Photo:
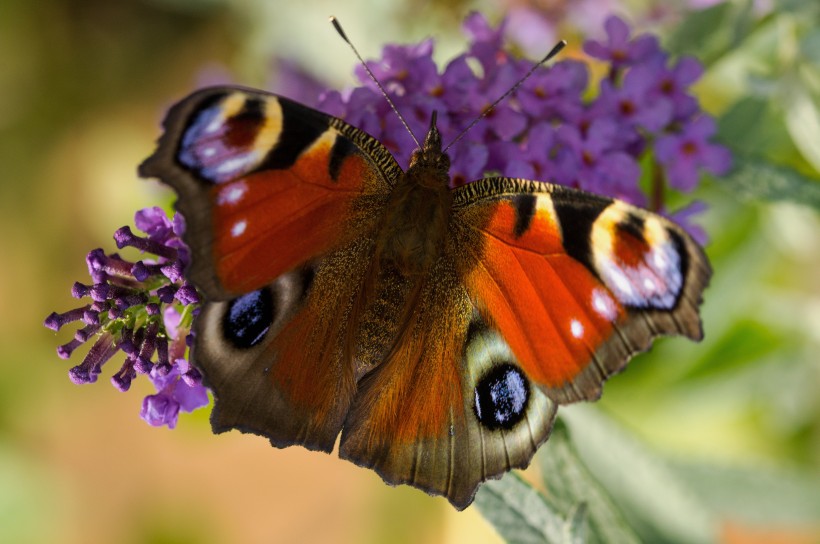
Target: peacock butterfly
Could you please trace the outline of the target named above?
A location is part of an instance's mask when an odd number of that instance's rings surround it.
[[[330,453],[340,433],[339,456],[376,471],[389,484],[407,484],[447,498],[458,510],[469,506],[481,482],[528,464],[537,448],[548,438],[558,405],[600,397],[602,383],[660,335],[679,334],[698,341],[702,336],[698,307],[711,271],[702,249],[678,226],[660,216],[619,201],[543,182],[501,177],[484,178],[450,190],[447,158],[434,117],[422,146],[414,152],[406,173],[379,141],[347,123],[281,97],[240,87],[215,87],[197,91],[174,106],[167,115],[157,151],[139,167],[142,177],[157,177],[175,189],[193,259],[187,275],[207,298],[196,322],[192,357],[215,394],[212,426],[216,433],[234,429],[266,436],[276,448],[297,445]]]

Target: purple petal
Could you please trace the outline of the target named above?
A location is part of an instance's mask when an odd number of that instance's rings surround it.
[[[654,55],[660,52],[660,47],[657,37],[653,35],[641,35],[629,44],[629,61],[633,64],[639,63],[645,61]]]
[[[708,242],[708,235],[703,227],[691,221],[693,217],[702,213],[708,209],[708,205],[704,202],[696,200],[688,205],[670,214],[664,214],[682,227],[701,245],[706,245]]]
[[[518,7],[510,10],[507,16],[508,23],[505,35],[523,48],[525,53],[529,56],[543,56],[545,44],[550,44],[556,41],[555,32],[555,25],[539,11],[526,7]]]
[[[648,101],[633,117],[635,123],[649,131],[655,133],[659,132],[671,122],[673,113],[673,105],[668,99],[659,99]]]
[[[501,140],[508,140],[512,139],[521,133],[526,127],[527,123],[527,119],[526,115],[511,108],[498,105],[488,116],[493,130]]]
[[[161,426],[166,425],[171,429],[175,428],[177,423],[180,406],[178,402],[167,394],[161,393],[145,397],[143,401],[140,417],[152,426]]]
[[[685,56],[679,59],[673,70],[674,78],[677,84],[683,88],[688,87],[700,78],[704,71],[703,66],[698,60],[693,57]]]
[[[462,25],[462,28],[469,37],[476,41],[494,41],[500,33],[495,29],[490,26],[484,15],[477,11],[469,12]]]
[[[628,41],[630,30],[627,24],[620,18],[614,15],[607,18],[604,24],[609,41],[610,47],[619,47],[624,45]]]
[[[681,137],[675,133],[659,137],[655,145],[655,155],[660,163],[667,166],[671,164],[677,153],[680,145]]]
[[[315,107],[322,92],[327,91],[327,85],[309,72],[302,68],[301,64],[285,58],[278,58],[276,62],[276,76],[267,87],[272,91],[287,97],[292,98],[311,107]]]
[[[182,379],[178,379],[174,386],[174,399],[178,402],[181,409],[187,412],[191,412],[196,409],[207,405],[209,401],[207,390],[204,386],[200,385],[190,386]]]
[[[725,174],[730,170],[732,163],[732,156],[728,149],[720,145],[713,144],[704,146],[701,152],[701,164],[706,170],[715,175],[721,175]]]
[[[596,40],[587,40],[583,45],[583,51],[588,55],[594,58],[601,60],[609,60],[609,50],[607,46]]]
[[[621,186],[632,186],[636,185],[641,173],[640,168],[634,158],[625,153],[618,152],[614,152],[606,155],[600,162],[602,168],[606,170],[610,178],[618,180],[617,183]]]
[[[689,125],[684,128],[684,134],[686,138],[703,141],[706,140],[716,133],[716,125],[713,118],[707,114],[703,114],[694,119]]]
[[[689,157],[681,156],[672,164],[667,167],[668,180],[670,185],[682,191],[688,192],[695,188],[699,180],[696,162]]]
[[[483,176],[485,165],[487,164],[489,153],[487,146],[471,141],[466,143],[462,141],[450,152],[452,159],[450,172],[452,181],[455,186],[461,185],[472,181]]]
[[[156,207],[145,208],[140,210],[135,213],[134,220],[136,227],[147,234],[150,239],[162,242],[173,232],[173,225],[161,207]]]

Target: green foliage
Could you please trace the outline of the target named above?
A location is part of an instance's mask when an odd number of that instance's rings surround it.
[[[788,201],[809,206],[820,210],[820,183],[807,178],[791,168],[785,166],[775,165],[768,162],[735,156],[735,167],[732,172],[719,181],[722,185],[737,196],[742,197],[773,202],[778,201]]]
[[[577,532],[581,524],[576,515],[569,516],[560,512],[546,500],[544,496],[514,473],[509,473],[499,480],[490,481],[484,484],[477,494],[475,504],[485,517],[496,529],[507,542],[519,544],[544,542],[568,544],[575,542],[579,536]]]
[[[757,527],[768,524],[806,524],[820,518],[820,478],[765,466],[744,466],[680,460],[661,455],[593,406],[575,406],[564,410],[563,423],[559,421],[549,442],[538,454],[537,461],[543,477],[543,493],[514,473],[484,485],[476,497],[476,505],[508,543],[634,543],[641,542],[674,543],[708,543],[717,540],[721,522],[731,521]]]
[[[739,44],[748,34],[754,23],[752,11],[752,2],[748,0],[740,2],[723,2],[706,9],[692,12],[675,30],[666,41],[666,46],[672,53],[694,55],[702,62],[708,66]]]
[[[611,544],[630,544],[640,542],[639,538],[630,527],[607,493],[588,471],[575,450],[562,419],[556,423],[551,439],[538,455],[537,459],[542,475],[547,495],[564,511],[571,512],[573,508],[584,506],[588,513],[590,530],[587,542],[597,542]]]

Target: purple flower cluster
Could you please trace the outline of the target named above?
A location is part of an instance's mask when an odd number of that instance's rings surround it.
[[[94,342],[81,363],[69,370],[69,377],[76,384],[95,383],[105,363],[119,351],[126,353],[124,364],[110,379],[119,391],[127,391],[137,374],[146,374],[159,392],[144,399],[141,415],[150,425],[174,427],[180,408],[189,412],[208,403],[207,392],[201,383],[201,375],[186,360],[187,343],[194,312],[199,299],[197,290],[182,277],[189,261],[189,251],[181,238],[185,223],[178,214],[171,221],[159,207],[137,211],[134,224],[148,237],[137,237],[126,225],[113,234],[118,248],[133,247],[141,252],[153,254],[156,258],[131,262],[116,254],[107,255],[101,248],[88,253],[86,261],[93,284],[74,283],[72,295],[79,299],[90,297],[91,303],[64,313],[53,313],[45,319],[44,326],[56,331],[68,323],[83,322],[71,341],[57,348],[58,355],[67,360],[79,346],[94,338]]]
[[[682,58],[673,64],[651,34],[632,38],[627,24],[615,16],[605,20],[606,41],[586,41],[584,51],[608,64],[608,71],[593,99],[587,99],[590,76],[586,63],[570,59],[537,70],[511,97],[497,105],[449,151],[452,160],[451,175],[456,187],[491,173],[514,177],[547,180],[624,200],[665,213],[663,198],[665,185],[688,192],[698,184],[700,170],[722,175],[730,168],[731,157],[726,149],[709,141],[715,130],[713,119],[702,112],[688,88],[701,74],[702,66],[693,58]],[[368,64],[405,117],[415,135],[425,134],[432,112],[438,110],[438,125],[446,144],[532,68],[532,62],[512,56],[504,47],[505,22],[493,28],[480,14],[474,13],[463,24],[471,41],[467,52],[450,61],[441,73],[432,58],[433,44],[431,40],[408,46],[386,45],[380,60]],[[363,85],[344,93],[329,91],[320,96],[318,107],[355,125],[382,141],[405,168],[415,144],[361,66],[356,72]],[[651,199],[639,189],[640,165],[648,155],[655,166]],[[703,232],[684,224],[702,240]]]

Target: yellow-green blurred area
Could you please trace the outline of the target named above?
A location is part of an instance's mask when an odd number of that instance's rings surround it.
[[[81,387],[71,384],[66,373],[82,354],[67,362],[56,357],[55,347],[71,338],[70,326],[56,335],[41,325],[46,315],[78,306],[69,293],[73,281],[88,281],[84,255],[97,246],[113,252],[112,232],[132,221],[134,210],[151,205],[169,205],[172,195],[156,183],[137,179],[135,166],[152,151],[164,109],[209,78],[226,77],[249,86],[267,86],[275,75],[274,57],[292,59],[338,88],[353,85],[354,58],[326,21],[329,14],[336,14],[365,57],[377,57],[383,44],[436,37],[442,62],[465,43],[458,25],[468,10],[481,9],[495,22],[508,6],[496,3],[330,2],[135,0],[3,0],[0,4],[0,424],[0,542],[40,543],[401,542],[499,542],[500,538],[474,507],[458,514],[445,501],[405,487],[389,488],[375,474],[328,455],[292,448],[277,451],[262,438],[235,433],[212,436],[206,411],[183,415],[176,430],[151,428],[138,417],[142,396],[154,392],[146,380],[136,380],[132,392],[120,394],[107,381],[114,369],[106,367],[98,383]],[[743,198],[717,180],[705,184],[695,195],[710,205],[703,221],[712,239],[707,249],[715,272],[702,309],[706,338],[701,344],[666,338],[608,383],[598,409],[653,451],[676,466],[721,467],[742,472],[737,485],[763,513],[720,508],[720,493],[732,495],[731,478],[715,480],[714,507],[725,542],[820,542],[820,504],[804,504],[818,497],[820,462],[820,216],[815,208]],[[778,45],[776,39],[715,67],[697,89],[714,114],[721,114],[736,100],[742,72]],[[820,146],[820,142],[786,142],[786,132],[773,129],[770,145],[787,158]],[[809,159],[795,159],[794,167],[817,177]],[[708,480],[703,470],[692,468],[690,478]]]

